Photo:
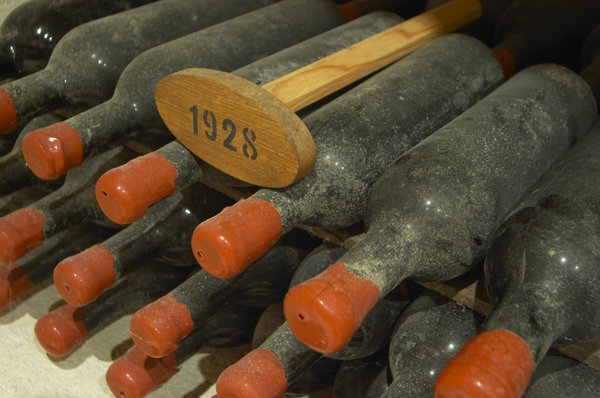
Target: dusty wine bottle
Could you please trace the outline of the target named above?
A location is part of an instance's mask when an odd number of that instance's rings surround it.
[[[74,28],[84,23],[150,3],[156,0],[33,0],[24,3],[12,10],[0,26],[0,80],[24,76],[39,71],[45,67],[54,48],[64,35]]]
[[[518,397],[523,394],[534,370],[554,342],[567,344],[596,337],[600,334],[600,291],[600,270],[598,266],[598,254],[600,218],[597,209],[597,198],[599,193],[600,169],[596,161],[597,151],[600,147],[600,122],[597,121],[588,133],[547,173],[543,176],[523,202],[499,228],[485,261],[485,282],[495,308],[484,324],[479,335],[472,339],[447,365],[436,382],[436,396],[490,397],[495,396]]]
[[[284,323],[260,345],[234,365],[224,371],[217,382],[217,394],[223,397],[258,397],[269,396],[278,397],[295,385],[298,393],[307,393],[316,388],[322,388],[324,383],[330,383],[340,363],[336,363],[307,347],[294,336],[287,323]],[[386,345],[395,321],[408,303],[409,290],[399,289],[381,302],[351,339],[349,344],[330,358],[347,360],[366,357],[376,352]],[[344,254],[345,249],[322,246],[309,255],[298,268],[290,285],[292,287],[316,275],[328,267],[328,263],[337,259]]]
[[[586,40],[583,47],[581,63],[582,71],[580,74],[582,77],[588,84],[592,90],[596,98],[596,102],[600,104],[600,24],[595,27]]]
[[[518,0],[510,6],[502,16],[496,28],[495,37],[496,46],[494,49],[498,55],[504,59],[503,65],[515,65],[506,71],[508,77],[530,65],[546,62],[560,62],[558,57],[563,53],[575,49],[580,49],[587,35],[600,20],[600,2],[593,0]]]
[[[284,301],[286,316],[292,330],[301,341],[319,352],[332,353],[343,347],[375,303],[406,277],[420,281],[444,281],[462,274],[479,262],[489,247],[494,232],[518,201],[555,160],[573,144],[592,124],[596,116],[595,100],[587,84],[576,74],[566,68],[554,65],[538,65],[522,71],[474,106],[400,157],[390,165],[370,190],[365,209],[366,236],[335,264],[318,276],[290,290]]]
[[[159,267],[139,269],[102,294],[99,298],[92,303],[84,307],[76,307],[69,304],[64,305],[40,318],[35,325],[35,334],[42,347],[51,355],[55,357],[61,357],[67,355],[86,339],[88,334],[101,327],[128,309],[140,308],[165,294],[183,282],[192,269],[191,267],[165,267],[164,265]]]
[[[87,304],[125,275],[139,267],[144,262],[153,259],[165,261],[169,264],[190,265],[197,264],[189,248],[189,241],[195,226],[202,220],[215,214],[233,200],[199,183],[166,199],[155,206],[144,217],[105,241],[62,261],[54,270],[54,283],[59,293],[69,304],[79,307]]]
[[[101,227],[88,223],[83,223],[70,229],[59,232],[45,241],[38,247],[17,261],[0,265],[0,310],[15,301],[34,286],[48,279],[52,274],[53,269],[60,261],[69,256],[87,248],[107,238],[117,231],[113,229]]]
[[[24,140],[23,147],[24,156],[33,172],[39,177],[45,179],[56,179],[70,169],[79,165],[83,159],[108,149],[154,125],[163,125],[154,102],[154,90],[159,80],[165,76],[186,68],[199,67],[229,71],[235,70],[259,59],[344,23],[343,19],[334,4],[327,0],[288,0],[260,9],[149,50],[129,64],[119,79],[113,97],[108,101],[61,123],[29,134]]]
[[[251,306],[267,306],[281,301],[287,290],[288,285],[294,271],[312,247],[312,241],[307,242],[303,231],[295,231],[293,238],[289,239],[294,245],[283,243],[273,248],[257,261],[257,270],[234,279],[217,279],[202,271],[190,277],[187,281],[164,297],[138,311],[133,317],[130,323],[130,332],[135,343],[144,352],[153,357],[162,357],[175,350],[178,343],[196,327],[201,324],[225,303],[232,301]]]
[[[426,291],[406,309],[398,321],[390,345],[390,355],[391,368],[394,380],[387,391],[381,398],[417,398],[433,396],[435,380],[445,365],[464,345],[467,341],[475,335],[483,320],[482,316],[431,291]],[[529,388],[523,398],[591,398],[596,396],[600,380],[600,373],[585,365],[552,350],[544,359],[534,374]]]
[[[106,381],[110,389],[117,398],[142,398],[168,381],[179,369],[183,362],[203,347],[228,348],[237,346],[249,341],[262,309],[243,307],[239,305],[229,305],[222,309],[202,325],[194,330],[190,335],[181,341],[177,349],[168,355],[158,359],[147,356],[144,352],[135,346],[122,357],[116,360],[109,368],[106,374]]]
[[[595,398],[600,390],[600,373],[596,370],[571,358],[565,356],[552,349],[544,358],[534,373],[529,386],[523,398]]]
[[[48,189],[56,189],[64,183],[64,178],[51,181],[44,181],[35,176],[28,167],[22,154],[21,145],[24,136],[31,131],[62,121],[64,119],[54,114],[47,114],[36,118],[24,126],[15,143],[11,151],[4,156],[0,157],[0,196],[11,193],[29,186],[35,186]]]
[[[205,0],[169,0],[160,1],[87,23],[69,32],[56,46],[46,68],[41,71],[0,87],[0,133],[9,131],[18,125],[24,124],[31,118],[66,105],[82,104],[93,106],[109,99],[112,95],[120,75],[126,67],[136,56],[149,49],[266,5],[274,0],[227,0],[216,3]]]
[[[376,353],[364,358],[344,361],[339,368],[334,381],[333,388],[333,398],[343,398],[347,397],[362,398],[381,398],[383,394],[387,391],[389,383],[391,382],[389,373],[388,351],[387,346]]]
[[[411,54],[308,116],[303,121],[314,136],[318,155],[314,170],[298,183],[281,190],[262,189],[246,200],[239,202],[198,226],[192,238],[192,248],[200,265],[212,275],[218,277],[229,277],[241,272],[247,267],[284,233],[301,223],[326,228],[341,227],[353,224],[361,219],[367,192],[370,186],[384,170],[385,166],[398,156],[470,107],[500,84],[503,78],[499,63],[491,51],[477,40],[464,35],[443,36]]]
[[[118,168],[109,171],[99,179],[96,187],[97,199],[106,216],[118,223],[129,223],[140,217],[147,211],[148,207],[161,199],[198,181],[210,170],[206,170],[209,166],[193,154],[178,141],[174,141],[157,151],[136,159]],[[265,84],[326,56],[402,22],[402,18],[390,13],[376,12],[331,30],[237,70],[231,73],[259,85]],[[206,112],[197,113],[202,124]],[[211,127],[212,123],[207,116],[205,127]],[[213,176],[222,180],[222,178],[213,171]],[[125,190],[129,195],[124,195]]]
[[[45,239],[60,231],[82,222],[87,219],[105,220],[105,222],[112,224],[104,215],[95,200],[92,189],[98,177],[111,168],[122,164],[136,156],[135,152],[124,147],[119,147],[89,160],[80,168],[69,173],[62,187],[32,205],[0,218],[0,261],[4,262],[16,260],[38,245]]]
[[[451,357],[472,337],[476,334],[483,317],[457,304],[435,292],[427,290],[407,307],[400,317],[393,332],[389,349],[390,367],[394,380],[383,397],[388,398],[404,397],[411,398],[432,397],[436,377]]]
[[[305,395],[314,393],[332,384],[338,369],[342,362],[334,359],[326,358],[302,345],[285,326],[285,319],[281,303],[268,307],[260,318],[255,330],[252,345],[254,349],[237,363],[229,367],[222,373],[217,381],[217,392],[220,397],[227,398],[242,398],[279,397],[284,394],[297,395]],[[283,378],[281,373],[283,368]]]

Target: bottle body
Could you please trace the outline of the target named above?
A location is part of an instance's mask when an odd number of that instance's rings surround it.
[[[96,0],[37,0],[28,2],[12,10],[0,27],[0,80],[28,75],[39,71],[45,67],[54,48],[64,35],[74,28],[86,22],[128,10],[157,0],[122,0],[118,1]]]
[[[538,65],[522,71],[481,101],[400,157],[390,165],[371,189],[367,202],[365,221],[367,232],[364,239],[325,272],[290,291],[286,296],[286,316],[297,336],[308,345],[302,335],[317,327],[332,331],[332,340],[323,342],[311,338],[309,346],[322,352],[334,352],[346,343],[342,336],[355,330],[378,300],[407,277],[421,281],[444,281],[462,274],[482,260],[492,241],[493,234],[504,218],[549,166],[584,133],[596,117],[595,101],[589,88],[579,76],[563,67],[550,65]],[[323,309],[335,301],[345,302],[352,310],[338,315],[340,319],[330,320],[321,315]],[[298,313],[310,318],[311,322],[298,322]],[[332,287],[322,293],[317,287],[324,283]]]

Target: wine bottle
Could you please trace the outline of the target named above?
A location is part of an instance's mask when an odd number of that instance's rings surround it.
[[[389,356],[394,380],[385,394],[380,398],[417,398],[433,396],[434,384],[439,373],[455,353],[462,348],[466,342],[476,334],[484,317],[431,291],[426,291],[405,310],[398,321],[391,339]],[[572,359],[553,351],[546,355],[533,376],[531,384],[523,398],[585,398],[596,397],[600,380],[600,373]]]
[[[211,167],[194,155],[178,141],[174,141],[157,151],[136,159],[118,168],[111,170],[100,178],[96,187],[97,199],[105,214],[113,221],[119,223],[129,223],[134,221],[146,212],[149,206],[176,191],[184,188],[204,177],[211,177],[223,180],[224,173],[218,174],[206,168]],[[390,13],[376,12],[331,30],[237,70],[231,73],[259,85],[263,85],[317,60],[400,23],[403,19]],[[151,194],[146,193],[149,187],[153,187]],[[122,191],[127,191],[130,195],[124,196]],[[235,183],[231,181],[223,181],[230,184]],[[155,165],[162,167],[150,167]]]
[[[284,393],[292,395],[305,395],[314,393],[332,384],[342,361],[326,358],[302,345],[293,335],[285,325],[285,319],[281,303],[268,307],[260,318],[255,330],[253,341],[253,350],[237,363],[229,367],[222,373],[217,381],[217,392],[220,397],[227,398],[239,398],[279,397]]]
[[[31,0],[12,10],[0,26],[0,80],[24,76],[39,71],[45,67],[54,48],[64,35],[74,28],[84,23],[150,3],[157,0],[122,0],[116,1],[106,0]]]
[[[110,99],[121,74],[131,61],[146,50],[272,3],[274,0],[226,0],[215,3],[207,0],[168,0],[161,1],[84,24],[68,33],[56,46],[46,68],[41,71],[5,85],[0,90],[0,107],[2,114],[0,132],[6,132],[38,115],[66,105],[84,105],[91,107]]]
[[[168,355],[158,359],[147,356],[144,352],[135,346],[122,357],[113,362],[106,373],[106,381],[110,389],[117,398],[125,397],[130,398],[142,398],[168,381],[179,369],[183,362],[200,349],[205,347],[226,348],[234,347],[245,343],[251,339],[253,330],[262,309],[230,305],[222,309],[202,325],[194,330],[190,335],[181,341],[177,349]]]
[[[130,330],[133,340],[140,349],[152,357],[162,357],[175,350],[178,343],[196,327],[221,308],[224,303],[232,301],[251,306],[266,306],[282,301],[294,271],[303,258],[308,254],[307,247],[313,247],[311,241],[307,242],[303,232],[297,230],[289,240],[293,245],[285,242],[273,248],[257,261],[256,269],[235,279],[215,279],[203,270],[190,277],[187,281],[164,297],[136,312],[130,323]]]
[[[334,352],[342,348],[376,302],[405,278],[423,281],[444,281],[462,274],[480,261],[489,247],[494,232],[518,201],[559,156],[564,152],[589,128],[596,116],[595,100],[587,84],[576,74],[566,68],[554,65],[537,65],[520,72],[491,94],[393,162],[370,190],[365,209],[366,236],[335,264],[318,276],[290,290],[284,301],[286,318],[296,336],[311,348],[324,353]]]
[[[573,359],[565,356],[551,349],[537,368],[526,392],[523,398],[595,398],[600,390],[600,373],[596,370]]]
[[[64,183],[64,178],[51,181],[45,181],[38,178],[34,175],[28,167],[22,154],[21,145],[24,136],[31,131],[62,121],[64,119],[54,114],[47,114],[42,116],[35,118],[24,127],[18,137],[11,151],[7,155],[0,157],[0,196],[12,193],[18,190],[32,185],[48,189],[56,189]]]
[[[397,397],[414,398],[429,397],[433,396],[434,383],[437,376],[448,361],[469,339],[475,335],[483,317],[457,304],[435,292],[427,290],[407,307],[400,317],[393,332],[389,350],[390,366],[394,381],[382,398],[392,398]]]
[[[436,397],[452,396],[459,391],[464,391],[463,396],[493,397],[495,390],[501,391],[504,397],[517,397],[523,394],[534,370],[554,341],[567,344],[596,337],[600,334],[600,310],[597,305],[600,299],[600,271],[597,267],[600,238],[597,233],[600,221],[596,206],[600,173],[595,154],[600,146],[600,122],[597,121],[591,129],[536,185],[520,206],[504,222],[498,230],[485,262],[485,282],[495,308],[483,326],[480,334],[471,340],[448,364],[436,382]]]
[[[132,151],[124,147],[119,147],[87,161],[80,169],[72,171],[66,178],[62,187],[32,205],[0,218],[0,261],[4,262],[16,260],[54,234],[89,219],[104,220],[109,223],[95,200],[92,189],[98,177],[111,168],[122,164],[133,158],[136,154]]]
[[[364,358],[344,361],[339,368],[334,381],[333,388],[333,398],[343,398],[347,397],[364,398],[381,398],[383,394],[387,391],[390,380],[389,372],[388,351],[387,346],[376,353]]]
[[[68,303],[78,307],[90,303],[101,293],[127,274],[139,267],[144,262],[153,259],[165,261],[169,264],[188,265],[196,264],[194,257],[189,248],[189,241],[194,228],[200,221],[217,213],[224,205],[232,202],[229,198],[201,184],[197,184],[168,198],[152,208],[143,218],[106,240],[62,261],[54,270],[54,282],[57,290]]]
[[[492,52],[478,40],[462,35],[448,35],[438,39],[409,55],[305,118],[304,122],[314,136],[317,152],[317,160],[314,170],[298,183],[281,190],[262,189],[246,200],[240,202],[198,226],[192,238],[192,248],[200,265],[213,276],[230,277],[246,268],[284,233],[301,223],[319,227],[332,228],[350,225],[361,219],[367,191],[388,164],[398,156],[470,107],[502,82],[502,71]]]
[[[70,353],[85,340],[88,334],[100,328],[117,316],[129,309],[140,308],[170,291],[182,282],[191,271],[191,267],[162,267],[143,268],[136,271],[102,294],[96,301],[84,307],[76,307],[69,304],[64,305],[40,318],[35,325],[35,334],[42,347],[51,355],[55,357],[61,357]]]
[[[271,5],[147,51],[129,64],[120,77],[113,98],[62,123],[28,134],[23,143],[24,155],[34,173],[45,180],[57,178],[79,164],[83,159],[103,151],[156,125],[163,126],[162,122],[154,101],[154,90],[159,80],[172,73],[191,67],[199,67],[231,71],[339,25],[344,21],[335,5],[328,0],[290,0]],[[52,150],[59,142],[62,146],[57,150]]]
[[[114,229],[102,227],[88,223],[83,223],[70,229],[59,232],[45,241],[38,247],[17,261],[0,265],[0,309],[4,308],[30,290],[34,286],[39,284],[51,276],[54,268],[61,260],[107,238],[114,233]]]
[[[53,191],[40,187],[31,186],[1,197],[0,198],[0,217],[5,216],[22,208],[30,205],[41,199],[51,193]]]
[[[304,376],[303,381],[295,386],[304,388],[297,392],[306,393],[314,388],[323,387],[322,383],[330,382],[324,375],[333,377],[340,364],[322,359],[322,354],[312,350],[303,344],[294,336],[287,323],[284,323],[258,347],[237,363],[223,372],[217,382],[217,392],[220,397],[246,397],[279,396],[290,389],[309,368],[313,377]],[[401,312],[408,304],[409,290],[399,289],[378,304],[361,327],[354,335],[347,346],[330,357],[334,359],[353,359],[366,357],[378,351],[387,344],[392,328]],[[321,246],[308,256],[298,268],[290,285],[291,288],[316,275],[328,266],[329,262],[334,261],[344,254],[345,249]],[[257,339],[255,331],[255,342],[262,342],[262,338]],[[320,381],[311,389],[311,382]]]
[[[595,27],[586,40],[583,47],[582,52],[581,67],[582,71],[580,74],[582,77],[588,84],[594,93],[597,103],[600,103],[600,24]]]
[[[508,77],[518,71],[530,65],[546,62],[561,62],[560,57],[563,53],[570,51],[577,54],[587,35],[600,20],[600,2],[593,0],[518,0],[505,11],[498,23],[495,34],[496,50],[507,61],[502,64],[514,64],[512,71],[508,70]]]

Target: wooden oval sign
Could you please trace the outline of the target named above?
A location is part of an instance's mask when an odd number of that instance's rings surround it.
[[[285,187],[302,178],[312,170],[316,161],[316,150],[312,136],[304,124],[291,109],[266,90],[242,78],[224,72],[207,69],[188,69],[163,78],[158,84],[155,97],[159,113],[169,129],[181,143],[196,155],[211,165],[236,178],[255,185],[272,188]]]

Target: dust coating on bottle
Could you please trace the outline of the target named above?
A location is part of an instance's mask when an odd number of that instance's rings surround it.
[[[0,27],[0,80],[24,76],[39,71],[45,67],[54,48],[64,35],[74,28],[84,23],[150,3],[157,0],[34,0],[22,4],[11,11]]]
[[[43,282],[51,276],[54,268],[61,260],[105,239],[115,232],[113,229],[102,228],[86,222],[70,229],[59,232],[45,241],[39,246],[12,263],[5,264],[0,267],[0,309],[19,298],[23,294],[34,286]]]
[[[470,310],[455,303],[432,291],[425,291],[422,295],[409,305],[399,319],[392,335],[389,352],[390,366],[394,380],[383,397],[388,398],[400,397],[417,398],[428,396],[433,396],[433,390],[436,378],[450,358],[454,356],[466,342],[476,334],[482,319]]]
[[[366,237],[341,259],[351,273],[375,283],[383,295],[406,277],[427,281],[444,281],[460,275],[482,260],[491,243],[493,233],[517,202],[558,157],[572,145],[589,127],[596,117],[595,101],[589,88],[579,76],[562,66],[541,65],[529,68],[519,73],[491,94],[395,161],[374,185],[369,195],[365,220],[367,231]]]
[[[201,221],[218,213],[224,205],[233,202],[228,198],[201,184],[196,184],[163,200],[149,210],[147,214],[102,244],[110,251],[114,258],[114,268],[118,279],[139,266],[141,261],[160,258],[161,261],[171,264],[183,266],[196,264],[193,254],[189,248],[189,241],[194,228]]]
[[[46,68],[39,72],[3,86],[13,99],[19,115],[19,123],[24,124],[33,117],[67,104],[71,105],[82,104],[91,107],[110,99],[120,75],[131,61],[143,52],[159,45],[272,3],[270,0],[231,0],[218,2],[191,0],[168,0],[154,3],[84,24],[66,34],[54,50]]]
[[[478,41],[463,35],[449,35],[438,39],[408,56],[306,117],[304,121],[314,137],[318,155],[315,169],[303,179],[290,187],[279,190],[262,189],[252,196],[270,202],[280,212],[284,233],[300,223],[328,228],[346,226],[361,220],[368,189],[390,162],[478,101],[500,84],[503,78],[501,68],[490,50]]]
[[[597,152],[600,147],[600,122],[596,121],[588,133],[540,179],[532,191],[499,229],[486,259],[485,267],[488,290],[496,306],[482,330],[504,329],[514,332],[526,342],[537,366],[552,343],[556,342],[566,344],[594,338],[600,334],[600,316],[599,301],[600,271],[598,260],[600,213],[597,200],[599,196],[600,168],[597,163]]]
[[[43,231],[46,238],[61,230],[80,223],[87,219],[103,220],[113,226],[105,217],[94,197],[93,188],[98,178],[105,172],[134,158],[137,154],[128,148],[118,147],[110,151],[85,161],[82,166],[69,172],[62,187],[29,207],[39,212],[44,216],[45,220]]]

